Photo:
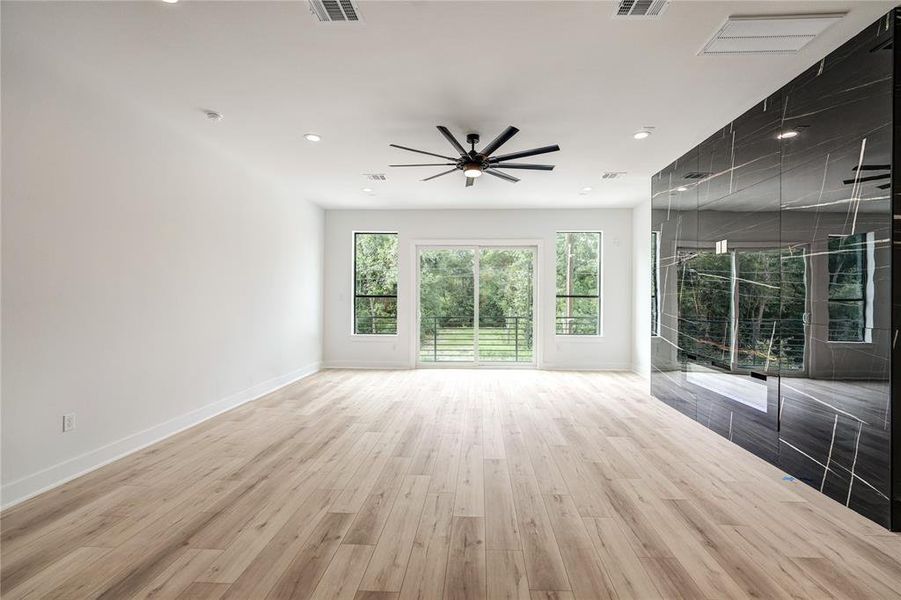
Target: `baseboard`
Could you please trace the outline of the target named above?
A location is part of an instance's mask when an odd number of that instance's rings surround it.
[[[591,372],[618,371],[632,371],[632,363],[624,362],[622,363],[606,363],[590,366],[572,366],[543,363],[538,367],[543,370],[556,371],[568,371]]]
[[[327,361],[322,364],[322,369],[352,369],[375,370],[408,370],[412,368],[410,364],[405,362],[389,361]]]
[[[645,365],[637,364],[633,363],[630,370],[634,373],[646,379],[649,378],[649,373],[650,369]]]
[[[267,395],[280,388],[318,372],[321,367],[317,361],[284,375],[271,379],[185,414],[125,437],[101,447],[6,484],[0,490],[3,510],[90,472],[234,408]]]

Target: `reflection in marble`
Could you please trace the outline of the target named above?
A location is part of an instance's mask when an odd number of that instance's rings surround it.
[[[892,526],[891,435],[892,270],[892,193],[893,117],[894,11],[652,177],[652,231],[657,232],[659,336],[652,338],[652,392],[661,400],[838,501],[886,527]],[[901,528],[901,510],[893,523]],[[780,138],[788,130],[798,135]]]

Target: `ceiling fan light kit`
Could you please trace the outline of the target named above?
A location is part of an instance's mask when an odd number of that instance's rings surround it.
[[[423,179],[422,181],[428,181],[460,170],[465,175],[465,187],[473,186],[475,179],[485,173],[515,184],[519,179],[500,170],[498,168],[552,171],[555,165],[512,163],[506,161],[553,152],[561,150],[557,144],[498,156],[494,155],[497,150],[514,136],[519,130],[513,126],[509,126],[480,151],[474,147],[480,142],[480,135],[473,133],[467,134],[466,141],[470,146],[469,151],[454,137],[447,127],[440,125],[436,127],[442,135],[451,145],[459,156],[455,157],[430,152],[390,143],[391,147],[444,159],[450,162],[436,163],[394,164],[389,167],[420,167],[447,166],[453,168]]]

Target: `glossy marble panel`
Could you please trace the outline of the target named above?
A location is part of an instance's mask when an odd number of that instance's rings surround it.
[[[887,527],[891,525],[891,497],[901,494],[900,483],[891,481],[892,375],[893,313],[901,315],[901,301],[892,290],[892,159],[895,149],[893,80],[895,63],[893,11],[708,138],[652,178],[652,230],[658,232],[659,254],[660,336],[652,339],[652,392],[659,399],[850,508]]]

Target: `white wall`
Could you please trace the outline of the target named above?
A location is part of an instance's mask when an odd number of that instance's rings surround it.
[[[246,171],[240,162],[190,132],[190,127],[212,127],[189,106],[178,108],[192,117],[187,129],[176,127],[149,107],[104,92],[103,82],[69,70],[69,65],[42,59],[34,48],[24,45],[25,31],[14,43],[3,30],[2,99],[2,502],[9,504],[317,369],[321,355],[322,211],[276,183]],[[60,421],[65,413],[76,413],[76,430],[63,434]]]
[[[543,254],[539,266],[539,291],[540,317],[538,323],[541,348],[541,367],[564,369],[629,369],[632,365],[632,277],[631,273],[632,235],[632,209],[577,210],[339,211],[326,211],[324,343],[323,359],[326,366],[339,367],[407,368],[412,366],[414,337],[411,324],[413,307],[413,240],[508,239],[539,239],[543,241]],[[598,230],[603,232],[602,314],[603,337],[577,339],[553,335],[554,320],[555,272],[554,242],[556,232],[565,230]],[[354,231],[395,231],[399,233],[398,335],[381,338],[356,337],[351,334],[352,272],[352,235]]]
[[[632,234],[633,246],[632,251],[633,321],[633,351],[632,356],[633,370],[644,377],[649,381],[651,365],[650,349],[651,323],[650,315],[651,277],[651,243],[650,236],[651,214],[651,203],[650,199],[632,209]]]

